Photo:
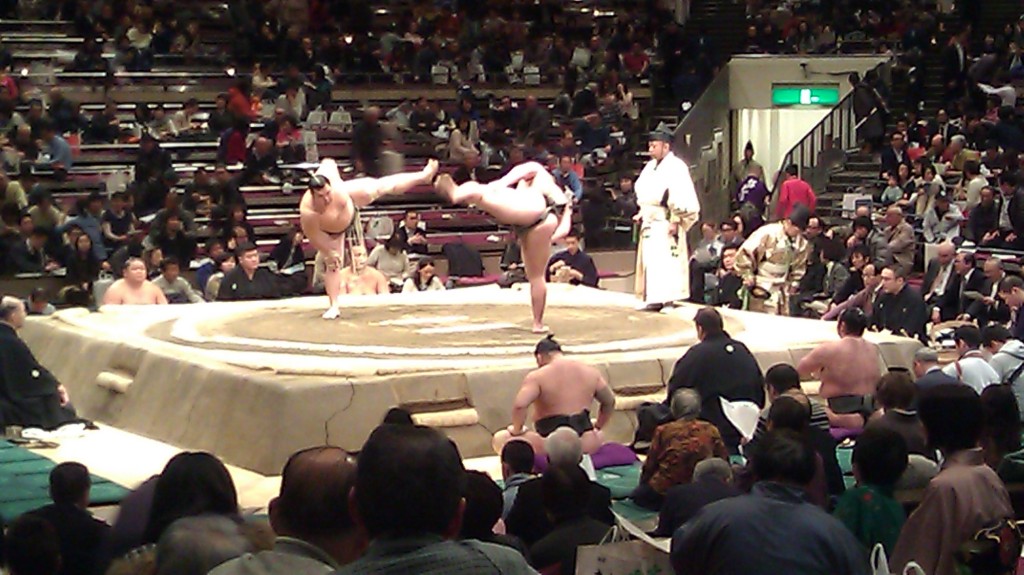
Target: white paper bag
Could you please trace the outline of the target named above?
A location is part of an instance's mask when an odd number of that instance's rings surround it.
[[[673,572],[670,561],[669,555],[639,540],[633,540],[590,546],[582,546],[577,549],[576,575],[667,575]]]

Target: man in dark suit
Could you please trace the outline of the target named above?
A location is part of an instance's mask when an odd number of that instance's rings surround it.
[[[961,133],[960,128],[950,121],[948,114],[945,110],[939,110],[936,114],[935,119],[928,124],[928,135],[929,139],[936,135],[942,136],[943,142],[948,143],[953,136]]]
[[[999,283],[1006,277],[1002,260],[995,257],[989,257],[983,264],[984,283],[980,292],[983,297],[972,301],[966,311],[964,319],[968,321],[975,320],[979,326],[984,326],[991,322],[1006,324],[1010,319],[1010,309],[1003,300],[999,297],[998,290]]]
[[[14,274],[29,273],[45,273],[53,271],[59,266],[46,255],[45,246],[49,237],[45,229],[35,228],[27,240],[18,240],[12,245],[8,254],[7,271]]]
[[[1002,172],[999,177],[999,187],[1003,202],[1008,202],[1006,216],[1000,215],[999,224],[1003,247],[1010,249],[1018,249],[1024,245],[1024,191],[1019,186],[1018,176],[1012,172]]]
[[[887,330],[894,334],[916,338],[924,342],[927,338],[925,326],[928,318],[925,303],[920,294],[906,283],[906,271],[887,266],[881,273],[883,295],[878,299],[872,319],[872,327],[877,330]]]
[[[969,62],[966,45],[968,30],[961,30],[951,37],[948,44],[943,50],[942,54],[943,70],[942,76],[944,89],[944,103],[948,104],[961,98],[964,94],[966,73]]]
[[[521,484],[512,507],[506,520],[506,526],[509,534],[517,536],[528,545],[532,545],[550,533],[554,527],[544,508],[543,485],[542,478],[535,478]],[[549,462],[549,469],[578,467],[582,459],[582,446],[576,432],[567,427],[557,429],[545,438],[545,448]],[[590,480],[586,507],[588,517],[610,525],[614,524],[614,516],[611,510],[611,494],[609,489]]]
[[[936,257],[928,262],[922,286],[922,295],[925,302],[929,307],[929,316],[935,323],[952,319],[957,316],[958,277],[954,264],[956,253],[955,246],[951,243],[944,243],[938,246]]]
[[[956,273],[955,289],[950,291],[946,298],[949,302],[948,307],[954,311],[953,318],[962,317],[976,298],[971,298],[967,296],[975,296],[983,291],[985,287],[985,277],[981,271],[976,268],[976,259],[974,253],[962,252],[956,255],[954,261],[954,269]]]
[[[402,223],[395,229],[395,233],[401,240],[403,244],[403,248],[409,253],[426,255],[428,251],[428,246],[426,238],[426,225],[421,221],[419,213],[413,210],[408,210],[405,214]]]
[[[695,466],[691,483],[674,486],[667,493],[659,514],[658,526],[651,535],[657,537],[669,537],[681,526],[692,518],[705,506],[720,500],[740,495],[741,491],[732,485],[733,475],[730,464],[722,459],[710,458],[700,462]]]
[[[883,150],[881,154],[881,170],[883,178],[893,174],[897,174],[900,165],[907,165],[909,168],[911,163],[907,151],[903,133],[896,132],[891,135],[891,145]]]
[[[90,497],[91,481],[88,469],[80,463],[66,462],[56,466],[49,474],[49,492],[53,503],[30,512],[50,523],[58,534],[61,558],[60,575],[93,575],[101,572],[98,563],[98,554],[110,529],[109,525],[95,518],[87,511]]]
[[[934,349],[926,346],[917,350],[914,356],[913,363],[913,370],[914,374],[917,378],[915,382],[918,392],[923,391],[928,388],[946,384],[955,384],[959,383],[957,379],[943,372],[938,362],[938,352]]]

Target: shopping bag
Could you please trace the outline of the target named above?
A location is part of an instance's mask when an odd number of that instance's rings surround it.
[[[872,575],[926,575],[923,569],[917,563],[912,561],[906,564],[902,572],[895,573],[890,570],[887,557],[884,548],[881,543],[876,543],[871,553],[870,558]]]
[[[609,540],[598,545],[582,546],[577,549],[576,575],[671,575],[673,571],[668,554],[645,542],[638,540],[621,540],[624,535],[619,529],[613,529]]]

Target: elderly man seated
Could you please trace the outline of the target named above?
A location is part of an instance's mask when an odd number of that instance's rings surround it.
[[[728,460],[729,453],[718,430],[712,423],[698,419],[702,408],[700,394],[693,389],[683,388],[673,394],[670,407],[674,421],[661,425],[656,429],[641,476],[640,483],[632,494],[633,501],[640,506],[659,511],[669,489],[676,485],[689,483],[692,479],[696,464],[704,459],[715,457]]]
[[[74,409],[70,405],[66,389],[34,356],[30,349],[17,333],[24,325],[27,315],[23,300],[12,297],[3,297],[0,301],[0,368],[0,426],[42,427],[48,430],[77,419]]]
[[[521,437],[532,445],[536,453],[544,453],[545,445],[543,439],[562,426],[569,426],[581,437],[584,451],[589,454],[597,451],[603,443],[600,432],[610,419],[615,408],[615,396],[599,370],[581,362],[565,357],[559,343],[550,336],[538,342],[534,353],[538,368],[527,374],[516,397],[512,413],[512,424],[506,429],[495,433],[493,444],[496,453],[500,453],[505,444],[514,437]],[[595,399],[600,403],[600,410],[596,422],[591,421],[589,409]],[[528,430],[525,426],[528,408],[532,405],[534,409],[533,417],[535,431]]]

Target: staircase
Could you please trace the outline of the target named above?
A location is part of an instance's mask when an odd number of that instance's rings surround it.
[[[844,194],[864,185],[878,183],[881,164],[876,155],[863,153],[858,150],[847,153],[847,159],[843,168],[829,174],[825,189],[818,194],[816,211],[826,226],[832,226],[846,222],[842,215],[842,202]]]

